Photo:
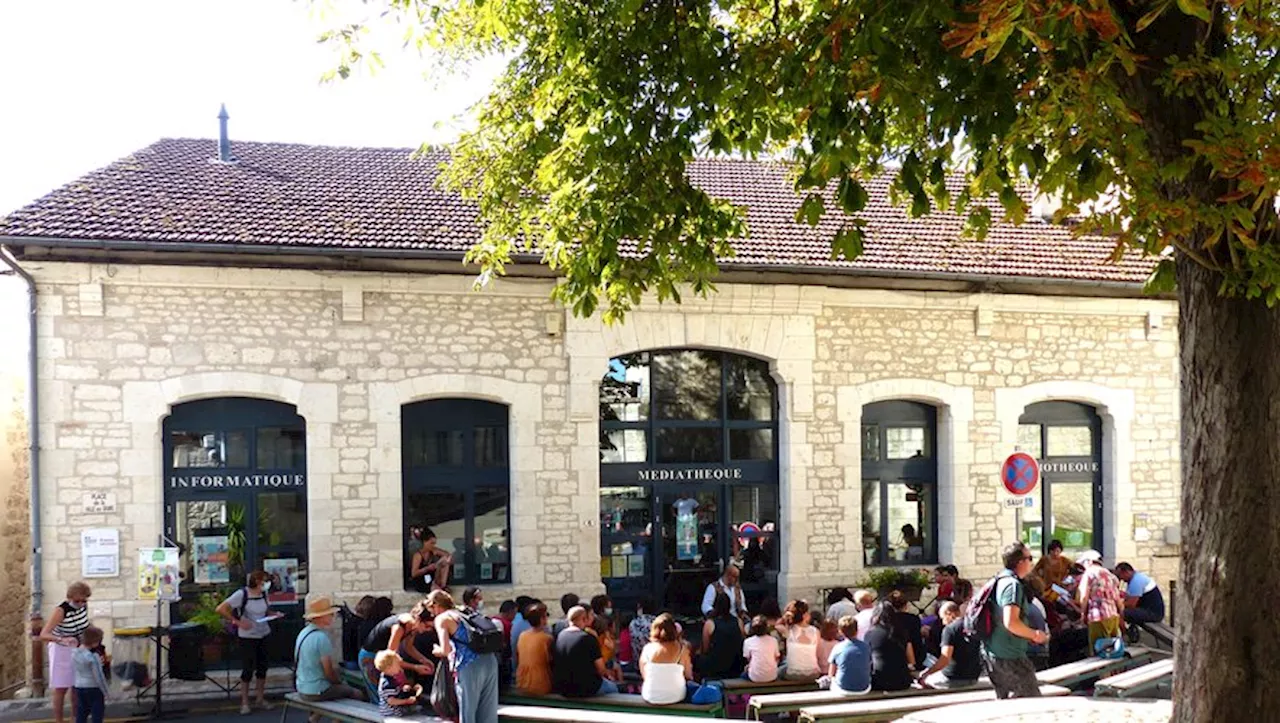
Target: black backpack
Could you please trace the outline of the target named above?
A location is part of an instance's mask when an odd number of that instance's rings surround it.
[[[1018,587],[1015,599],[1020,604],[1025,598],[1021,582],[1006,570],[998,574],[985,583],[972,600],[969,608],[965,615],[963,628],[966,634],[978,641],[985,642],[991,638],[1000,622],[1001,613],[996,603],[996,590],[1000,581],[1006,578],[1012,578]]]
[[[480,654],[496,654],[501,653],[505,645],[504,634],[491,619],[480,613],[468,609],[460,611],[462,622],[468,633],[468,641],[467,646],[474,652]]]

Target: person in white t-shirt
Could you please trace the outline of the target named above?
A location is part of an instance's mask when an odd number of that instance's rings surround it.
[[[268,669],[267,640],[272,631],[269,621],[270,612],[267,596],[270,585],[268,572],[259,570],[248,575],[247,586],[238,590],[217,606],[216,612],[235,627],[242,659],[241,686],[241,715],[250,714],[250,681],[256,679],[256,706],[263,710],[271,708],[265,699],[266,674]]]
[[[876,592],[869,590],[858,590],[854,595],[854,602],[857,608],[855,618],[858,627],[857,636],[859,640],[865,640],[866,633],[870,630],[872,617],[874,613],[876,598]]]

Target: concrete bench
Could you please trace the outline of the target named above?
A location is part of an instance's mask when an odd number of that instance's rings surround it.
[[[1171,658],[1147,664],[1101,680],[1095,685],[1095,696],[1124,698],[1142,693],[1160,685],[1171,682],[1173,677],[1174,662]]]
[[[583,698],[569,698],[556,694],[541,696],[525,695],[513,690],[500,693],[500,702],[504,705],[624,713],[642,713],[654,715],[723,718],[725,714],[724,702],[700,705],[688,703],[657,705],[648,703],[640,695],[619,693]]]
[[[956,689],[915,688],[899,691],[873,691],[863,695],[856,696],[824,690],[811,692],[757,695],[750,698],[747,709],[747,720],[762,720],[764,716],[793,712],[808,707],[873,699],[879,700],[905,697],[947,694],[966,691],[988,689],[991,685],[987,682]]]
[[[314,713],[326,719],[347,723],[384,723],[384,720],[411,723],[448,723],[443,719],[433,715],[423,714],[386,719],[382,716],[376,704],[347,699],[323,702],[312,702],[304,700],[297,692],[286,694],[280,721],[285,723],[290,711],[295,710],[310,714]]]
[[[498,719],[503,723],[669,723],[672,717],[656,713],[622,712],[575,708],[517,705],[503,705],[498,706]]]
[[[991,701],[995,701],[994,692],[990,690],[976,690],[945,694],[859,700],[839,704],[802,708],[798,719],[799,723],[872,723],[895,720],[911,712],[958,704]],[[1041,695],[1045,697],[1066,696],[1072,692],[1068,689],[1058,686],[1047,685],[1040,688]]]

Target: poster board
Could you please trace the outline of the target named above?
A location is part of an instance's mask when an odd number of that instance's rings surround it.
[[[81,533],[81,550],[82,578],[111,578],[119,576],[119,530],[110,528],[85,529]]]
[[[194,582],[199,584],[222,583],[230,582],[229,555],[229,537],[223,533],[222,535],[193,536],[194,560]]]
[[[175,548],[161,548],[149,547],[139,549],[138,582],[138,594],[140,600],[175,602],[179,600],[179,550]]]
[[[298,600],[298,584],[299,566],[297,558],[278,558],[263,560],[264,570],[270,577],[271,587],[268,593],[268,602],[272,604],[296,604]]]

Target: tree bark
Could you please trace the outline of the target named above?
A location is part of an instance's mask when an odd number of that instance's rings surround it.
[[[1182,543],[1180,584],[1176,607],[1175,722],[1280,723],[1280,618],[1275,607],[1280,593],[1280,367],[1280,309],[1270,309],[1260,300],[1222,298],[1218,293],[1219,276],[1182,256],[1178,261],[1179,330],[1181,347]]]

